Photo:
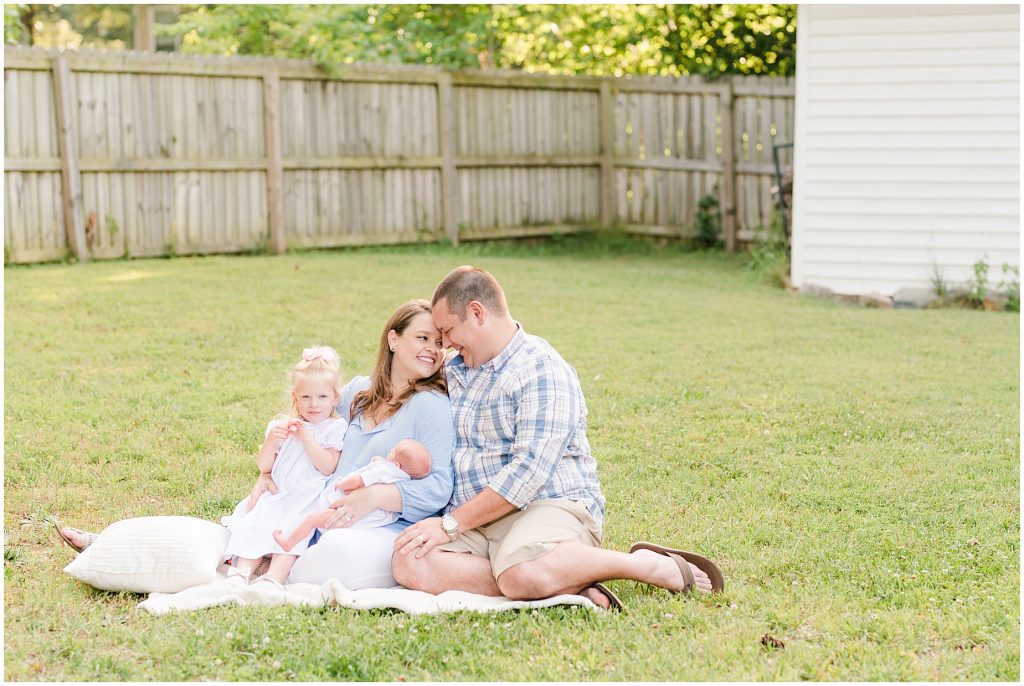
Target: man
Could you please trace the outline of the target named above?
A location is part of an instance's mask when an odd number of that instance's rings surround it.
[[[704,593],[723,588],[719,568],[701,556],[642,542],[626,553],[599,548],[604,502],[586,435],[586,407],[577,374],[545,340],[528,334],[510,315],[502,288],[488,272],[464,265],[452,271],[436,288],[432,302],[433,316],[444,343],[458,354],[448,362],[447,378],[457,436],[453,458],[456,475],[455,493],[443,517],[428,518],[407,528],[396,540],[392,574],[403,586],[434,593],[452,589],[516,599],[536,599],[562,594],[583,594],[600,607],[622,607],[618,599],[599,582],[617,577],[642,581],[677,593],[692,587]]]

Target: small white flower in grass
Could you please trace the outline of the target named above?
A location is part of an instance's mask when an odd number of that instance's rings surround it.
[[[729,605],[729,609],[732,610],[734,610],[738,608],[737,604],[733,603]]]
[[[272,668],[275,669],[280,669],[281,665],[280,661],[275,660],[272,664]]]
[[[234,636],[232,632],[226,632],[225,637],[227,640],[231,640],[235,637]]]
[[[198,628],[200,629],[197,629],[196,634],[201,637],[204,636],[204,631],[202,628]]]
[[[268,645],[270,643],[270,639],[268,636],[264,636],[262,640],[262,641],[264,645]]]
[[[215,664],[219,666],[223,664],[221,659],[219,658],[215,660]]]

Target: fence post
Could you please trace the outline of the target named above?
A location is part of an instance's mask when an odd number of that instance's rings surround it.
[[[458,196],[455,160],[457,149],[455,127],[455,115],[453,79],[449,72],[443,72],[438,75],[437,88],[438,120],[440,129],[441,181],[441,189],[444,229],[455,247],[459,245],[458,217],[456,204]]]
[[[153,26],[155,15],[155,7],[145,4],[133,5],[133,16],[135,24],[133,31],[133,50],[141,52],[155,52],[156,48],[156,44],[153,32]]]
[[[281,125],[279,113],[280,103],[280,82],[279,73],[275,70],[264,75],[263,87],[265,150],[267,162],[266,176],[267,180],[267,202],[269,233],[269,248],[273,254],[283,254],[286,249],[283,220],[283,178]]]
[[[59,53],[53,58],[52,67],[59,152],[61,160],[62,198],[65,226],[68,243],[77,259],[82,263],[90,259],[81,209],[81,191],[72,106],[71,73],[67,56]]]
[[[607,227],[613,223],[615,216],[615,202],[614,135],[614,105],[611,90],[611,83],[606,79],[602,79],[600,86],[600,111],[599,115],[601,164],[600,169],[601,178],[600,182],[601,200],[600,208],[602,224]]]
[[[720,96],[721,102],[723,172],[722,187],[722,231],[724,236],[726,251],[735,252],[737,231],[736,222],[736,171],[734,141],[734,97],[731,77],[724,80],[725,87]]]

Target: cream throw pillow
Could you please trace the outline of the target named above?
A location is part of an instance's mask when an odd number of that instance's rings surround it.
[[[181,516],[154,516],[123,520],[108,526],[93,543],[64,568],[65,572],[78,580],[103,590],[148,593],[156,592],[171,593],[215,580],[230,536],[227,528],[205,520]]]

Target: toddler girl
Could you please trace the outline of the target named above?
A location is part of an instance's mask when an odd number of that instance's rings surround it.
[[[249,499],[242,500],[231,515],[221,520],[229,529],[231,536],[224,555],[234,561],[228,576],[239,575],[247,580],[266,554],[272,555],[269,570],[263,578],[282,585],[298,555],[305,550],[309,540],[298,542],[287,554],[273,538],[275,529],[296,527],[310,514],[320,509],[318,498],[337,466],[347,423],[335,414],[340,391],[339,356],[331,347],[305,348],[300,361],[290,371],[292,406],[291,418],[270,421],[256,461],[262,474],[269,473],[278,490],[276,494],[264,492],[250,509]]]

